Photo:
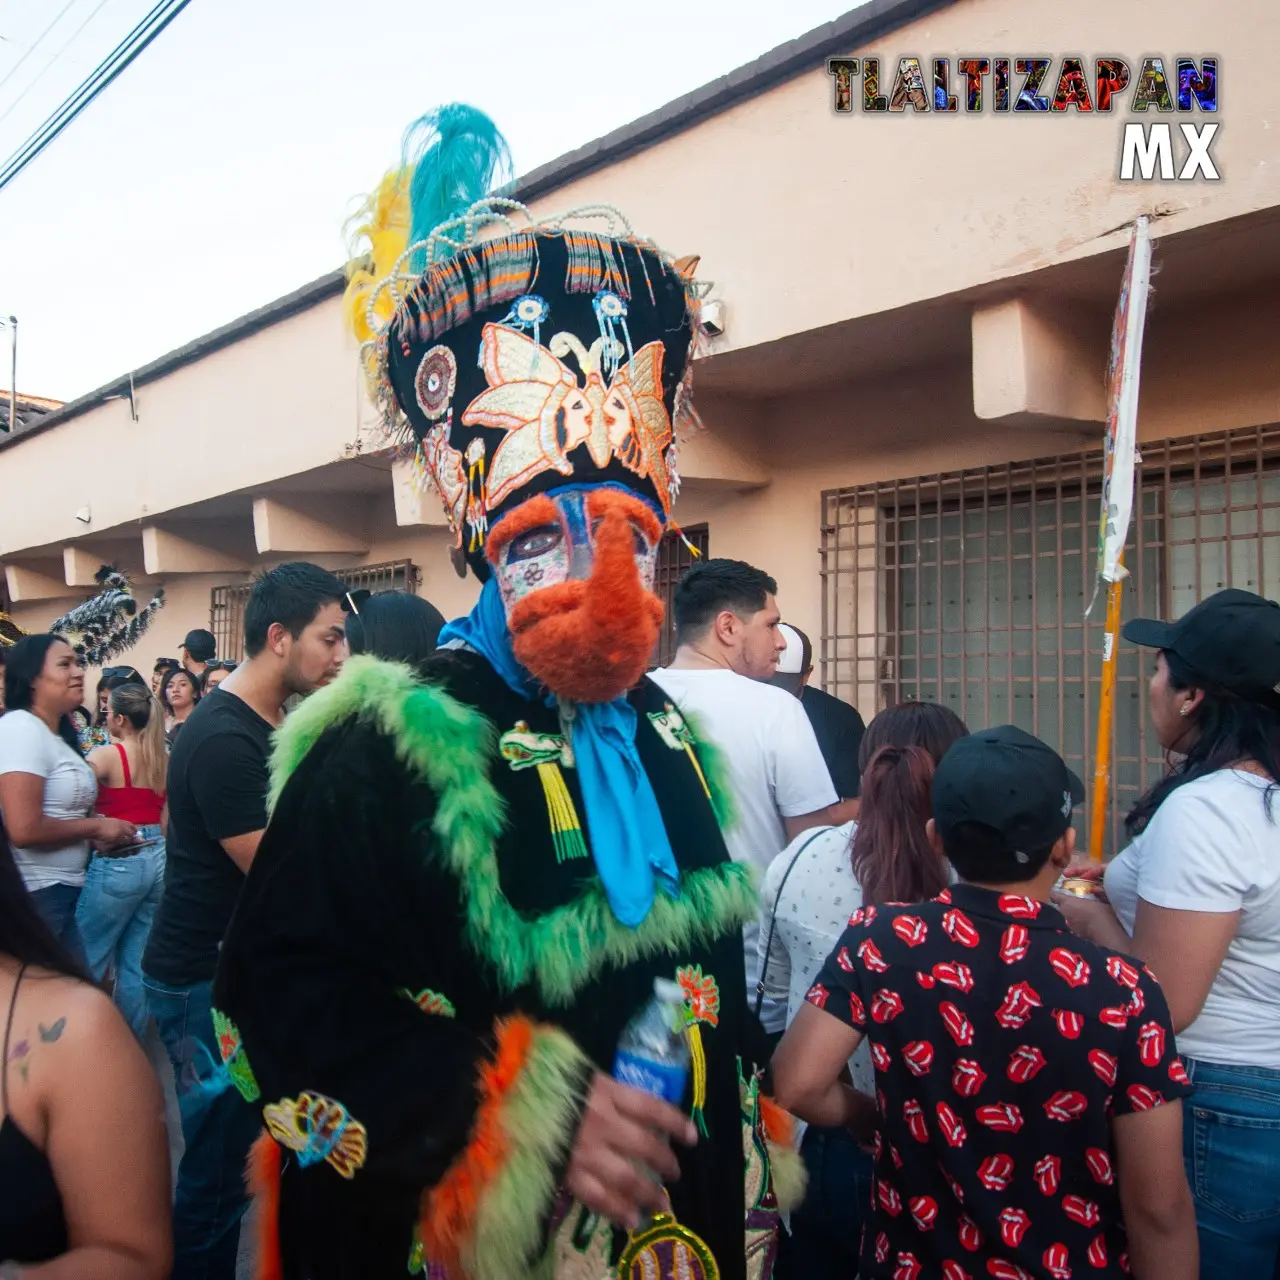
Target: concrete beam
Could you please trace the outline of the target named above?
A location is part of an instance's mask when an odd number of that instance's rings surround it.
[[[728,440],[724,431],[715,429],[694,430],[679,443],[678,467],[683,485],[690,488],[744,491],[762,488],[770,483],[770,475],[766,468],[750,454]]]
[[[352,526],[365,524],[365,502],[348,496],[319,499],[313,496],[291,495],[284,499],[265,497],[255,499],[253,505],[253,522],[256,547],[259,554],[365,554],[370,546],[368,535]]]
[[[1040,300],[1017,298],[974,310],[971,317],[973,397],[975,415],[980,419],[1048,426],[1065,422],[1106,422],[1106,333]]]
[[[5,565],[5,573],[8,596],[14,604],[67,598],[69,594],[63,576],[56,572],[56,561],[42,562],[40,567],[10,563]]]
[[[154,525],[142,527],[143,558],[146,574],[153,575],[243,571],[250,567],[247,560],[194,539]]]
[[[401,459],[392,462],[392,476],[396,523],[403,527],[421,526],[447,528],[448,524],[442,501],[428,481],[420,477],[411,459]]]

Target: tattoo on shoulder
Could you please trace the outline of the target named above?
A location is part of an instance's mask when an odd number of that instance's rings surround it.
[[[38,1024],[40,1039],[47,1043],[55,1042],[61,1038],[66,1026],[66,1016],[58,1019],[51,1027],[47,1027],[43,1024]]]

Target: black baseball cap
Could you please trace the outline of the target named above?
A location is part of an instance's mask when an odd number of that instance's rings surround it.
[[[937,766],[932,786],[933,820],[944,847],[964,880],[997,882],[1030,878],[1043,864],[1055,844],[1071,824],[1072,809],[1084,800],[1084,785],[1051,747],[1017,727],[1007,725],[976,732],[953,743]],[[982,839],[973,839],[976,828]]]
[[[216,639],[210,631],[202,629],[196,629],[189,632],[183,640],[182,646],[193,660],[201,662],[207,662],[216,656]]]
[[[1242,699],[1280,704],[1276,686],[1280,686],[1280,605],[1252,592],[1229,587],[1206,598],[1173,623],[1149,619],[1132,619],[1121,628],[1124,638],[1136,644],[1173,653],[1207,683]]]

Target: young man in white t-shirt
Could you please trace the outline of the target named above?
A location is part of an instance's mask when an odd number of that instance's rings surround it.
[[[780,619],[774,578],[742,561],[714,559],[690,569],[676,588],[674,606],[678,651],[672,665],[650,674],[702,736],[724,755],[732,785],[736,819],[723,835],[732,858],[756,865],[763,873],[775,856],[801,831],[830,823],[829,808],[839,801],[810,723],[800,702],[781,689],[759,682],[771,677],[786,641],[777,629]],[[749,999],[754,1001],[758,972],[756,923],[744,929]]]

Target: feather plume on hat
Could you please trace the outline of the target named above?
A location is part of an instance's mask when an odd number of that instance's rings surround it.
[[[67,637],[78,656],[87,665],[100,666],[132,647],[140,640],[164,602],[163,588],[159,589],[149,603],[139,611],[128,576],[112,567],[103,565],[94,576],[101,589],[98,595],[73,609],[50,625],[49,630]]]

